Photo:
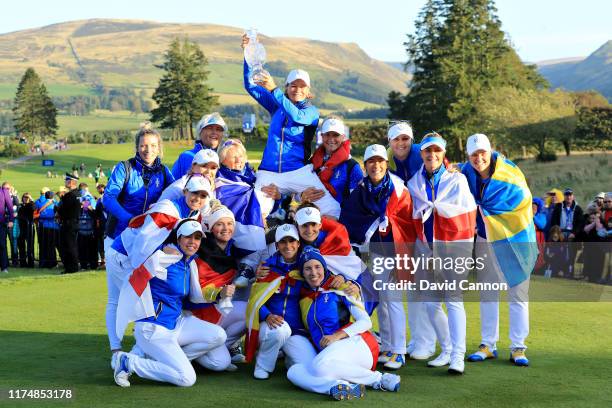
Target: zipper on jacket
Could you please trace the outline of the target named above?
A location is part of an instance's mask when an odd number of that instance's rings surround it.
[[[320,292],[317,291],[315,295],[314,302],[313,318],[321,333],[322,337],[326,335],[325,334],[322,327],[318,321],[316,316],[317,304],[318,297]]]
[[[281,130],[281,141],[279,155],[279,171],[277,172],[281,173],[282,171],[282,157],[284,141],[284,134],[286,126],[288,122],[288,118],[287,116]]]
[[[285,317],[286,307],[288,299],[290,295],[290,292],[291,288],[288,283],[287,286],[288,289],[287,294],[284,301],[282,315],[283,319]]]
[[[155,317],[156,321],[157,319],[161,313],[163,309],[163,302],[160,301],[155,311]]]
[[[187,260],[184,261],[185,267],[185,269],[183,273],[184,277],[184,282],[183,293],[185,297],[187,294],[187,278],[188,264]]]

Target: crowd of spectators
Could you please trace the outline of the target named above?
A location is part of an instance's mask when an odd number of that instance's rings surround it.
[[[533,202],[534,214],[534,221],[538,234],[538,241],[540,245],[540,257],[536,267],[536,272],[551,277],[562,277],[570,279],[584,279],[593,283],[612,284],[611,254],[612,230],[612,192],[600,192],[583,208],[577,203],[572,188],[567,188],[562,192],[556,189],[549,191],[544,199],[534,198]]]
[[[28,192],[19,195],[9,182],[3,182],[0,197],[0,246],[0,271],[7,274],[9,266],[14,267],[34,268],[35,266],[52,269],[58,267],[62,258],[60,227],[61,221],[58,216],[57,209],[61,199],[67,192],[69,188],[62,186],[55,192],[46,187],[41,188],[40,194],[36,199]],[[105,186],[101,183],[97,184],[95,195],[90,193],[88,184],[83,182],[78,185],[77,194],[81,206],[78,219],[78,260],[80,269],[89,270],[104,267],[104,248],[103,244],[106,216],[102,202]]]

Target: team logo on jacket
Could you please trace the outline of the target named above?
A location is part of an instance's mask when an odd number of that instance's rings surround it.
[[[329,299],[329,294],[327,293],[325,293],[323,301],[325,302],[323,303],[328,303]]]
[[[156,180],[156,187],[160,187],[160,181],[158,177]]]

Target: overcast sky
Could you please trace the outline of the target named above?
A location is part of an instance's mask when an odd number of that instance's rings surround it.
[[[146,0],[112,0],[94,1],[72,0],[5,1],[0,14],[0,34],[67,21],[94,18],[123,18],[175,22],[210,23],[240,27],[255,27],[267,35],[301,37],[334,42],[356,42],[372,57],[386,61],[406,61],[406,55],[402,44],[407,33],[413,31],[413,22],[426,0],[359,0],[347,1],[319,0],[295,1],[287,0],[255,1],[224,0],[220,1],[174,0],[170,1]],[[612,37],[612,0],[496,0],[503,26],[523,60],[533,62],[551,59],[588,55]]]

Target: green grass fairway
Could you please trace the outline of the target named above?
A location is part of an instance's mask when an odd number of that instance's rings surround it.
[[[20,193],[29,192],[38,197],[37,191],[43,186],[47,186],[55,191],[59,190],[59,186],[64,184],[63,174],[71,169],[73,164],[85,163],[87,173],[94,171],[97,163],[102,163],[106,177],[110,176],[111,168],[120,161],[132,157],[134,153],[134,146],[132,143],[106,145],[96,144],[80,144],[70,145],[68,150],[60,152],[50,152],[44,156],[55,161],[55,167],[42,167],[42,157],[38,155],[31,157],[28,161],[3,168],[0,174],[0,179],[10,181]],[[193,147],[193,141],[164,143],[164,157],[163,162],[170,168],[180,153]],[[253,145],[249,150],[249,160],[260,160],[264,147],[260,145]],[[89,184],[91,192],[95,192],[93,179],[88,179],[87,174],[83,180]],[[47,170],[58,173],[58,178],[47,178]],[[105,178],[100,182],[106,182]]]
[[[332,403],[327,397],[306,392],[292,386],[285,378],[285,371],[281,363],[269,381],[259,381],[252,378],[252,365],[241,365],[237,373],[212,373],[199,368],[195,387],[184,389],[132,377],[132,388],[122,389],[113,384],[104,320],[106,282],[104,272],[88,272],[68,276],[46,275],[39,271],[11,269],[10,275],[0,275],[0,293],[3,299],[0,341],[4,350],[0,373],[0,389],[71,389],[75,395],[72,401],[3,401],[3,406],[141,407],[146,406],[202,407],[283,406],[323,406]],[[466,374],[461,377],[450,376],[442,369],[428,369],[423,362],[410,361],[399,373],[403,378],[400,393],[385,393],[367,390],[365,400],[348,403],[360,406],[419,407],[603,407],[612,405],[612,395],[609,391],[609,376],[612,353],[609,342],[612,337],[612,309],[609,303],[541,303],[531,302],[531,333],[528,339],[531,366],[527,368],[514,367],[507,360],[507,304],[501,304],[500,359],[481,363],[466,363]],[[466,303],[468,319],[468,351],[474,350],[479,340],[478,303]],[[533,285],[558,290],[568,288],[566,280],[535,280]],[[132,344],[132,337],[128,336],[125,343]]]
[[[297,389],[286,380],[282,363],[269,381],[257,381],[252,378],[252,366],[240,366],[238,373],[213,373],[199,369],[197,383],[193,388],[183,389],[134,378],[132,388],[122,390],[113,383],[104,321],[106,282],[104,271],[81,273],[68,276],[58,274],[58,270],[11,269],[8,275],[0,274],[0,296],[2,303],[0,342],[5,350],[0,367],[0,389],[72,389],[75,396],[72,401],[11,401],[1,406],[77,406],[140,407],[144,405],[187,407],[228,406],[319,406],[333,403],[324,396],[312,394]],[[532,293],[546,293],[557,299],[605,299],[607,302],[531,302],[531,333],[528,339],[531,368],[512,367],[507,360],[507,303],[501,306],[500,359],[477,364],[467,363],[464,377],[449,377],[443,369],[428,369],[423,362],[411,361],[399,372],[402,376],[402,388],[398,394],[368,391],[365,400],[352,402],[358,406],[439,407],[598,407],[611,406],[610,380],[612,325],[612,288],[568,281],[533,278]],[[100,161],[106,171],[119,161],[133,156],[133,143],[118,145],[72,145],[68,151],[47,155],[57,162],[54,170],[60,174],[83,161],[91,172]],[[38,156],[24,163],[2,169],[1,179],[11,181],[20,192],[37,192],[43,184],[56,189],[64,183],[62,178],[48,179]],[[520,164],[532,183],[543,183],[555,174],[564,163],[564,156],[548,166],[525,161]],[[468,317],[468,352],[475,350],[479,341],[479,320],[478,303],[466,302]],[[171,165],[180,152],[192,146],[192,142],[166,143],[164,163]],[[589,164],[603,159],[584,155],[569,158],[574,169],[588,168]],[[251,160],[261,159],[262,145],[249,147]],[[589,188],[588,183],[576,181],[572,184],[576,190]],[[128,335],[126,342],[130,345],[134,340]]]
[[[88,115],[80,116],[58,115],[58,121],[59,129],[58,136],[64,137],[75,133],[93,131],[118,130],[124,129],[135,130],[139,127],[140,123],[148,119],[148,114],[135,114],[126,111],[116,112],[112,112],[103,110],[94,111]]]

